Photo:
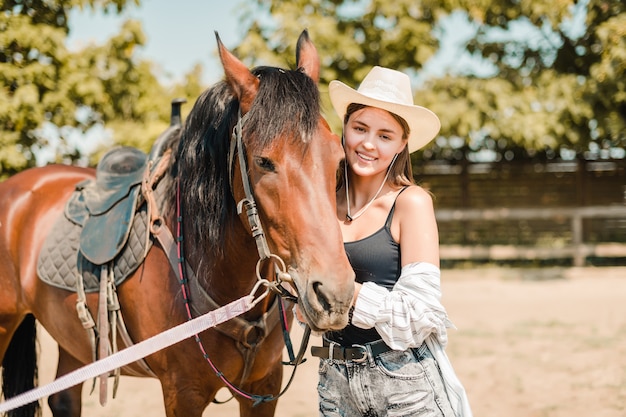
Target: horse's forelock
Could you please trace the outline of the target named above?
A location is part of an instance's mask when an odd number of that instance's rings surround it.
[[[309,77],[301,71],[287,70],[271,67],[256,67],[252,72],[260,78],[259,90],[249,114],[244,129],[249,132],[254,132],[255,144],[247,144],[252,151],[264,148],[279,136],[288,136],[306,143],[310,141],[317,128],[318,121],[320,116],[320,97],[316,83]]]

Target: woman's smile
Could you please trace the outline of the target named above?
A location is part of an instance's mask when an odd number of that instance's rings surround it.
[[[362,160],[366,161],[367,162],[372,162],[376,160],[377,158],[358,152],[356,152],[357,156]]]

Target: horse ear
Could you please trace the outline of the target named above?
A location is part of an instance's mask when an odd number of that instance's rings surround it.
[[[296,57],[297,67],[302,70],[317,83],[319,82],[319,75],[320,63],[318,53],[308,34],[308,30],[305,29],[299,37],[296,49]]]
[[[258,91],[259,79],[237,58],[229,51],[225,48],[216,30],[215,34],[218,46],[219,55],[226,75],[226,80],[234,91],[239,100],[242,113],[247,113],[251,107],[254,99]]]

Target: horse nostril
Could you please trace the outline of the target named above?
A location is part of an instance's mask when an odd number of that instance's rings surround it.
[[[317,297],[317,299],[320,304],[325,311],[330,311],[330,304],[327,298],[322,291],[322,289],[320,288],[322,284],[319,282],[315,282],[313,283],[312,284],[312,288]]]

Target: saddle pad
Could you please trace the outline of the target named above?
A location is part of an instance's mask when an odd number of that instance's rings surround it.
[[[81,255],[78,250],[82,226],[72,222],[62,213],[56,221],[51,231],[47,237],[38,258],[37,269],[38,275],[41,280],[53,286],[74,292],[76,291],[76,281],[79,271],[83,271],[85,292],[97,292],[99,288],[99,282],[101,266],[93,264]],[[153,236],[147,237],[147,212],[145,203],[135,214],[127,243],[119,254],[114,258],[114,268],[115,284],[119,285],[131,274],[136,270],[143,261],[145,255],[153,244]]]

